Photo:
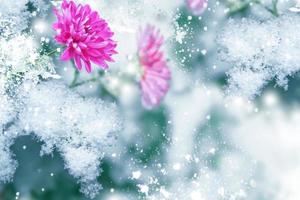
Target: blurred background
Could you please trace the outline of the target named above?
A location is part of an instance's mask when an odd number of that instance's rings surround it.
[[[278,15],[288,13],[290,8],[295,6],[297,2],[293,0],[209,0],[207,9],[200,15],[195,15],[188,9],[185,0],[79,0],[75,2],[88,3],[106,19],[115,33],[115,39],[118,43],[118,55],[114,57],[116,61],[105,74],[103,84],[91,83],[82,85],[74,89],[84,96],[92,96],[116,103],[124,120],[123,128],[114,144],[106,150],[104,158],[99,169],[103,172],[98,179],[103,188],[95,199],[112,200],[149,199],[208,200],[300,200],[300,109],[299,105],[300,91],[300,77],[296,74],[289,78],[288,90],[276,86],[275,80],[271,80],[265,87],[260,95],[251,101],[234,95],[229,99],[225,97],[224,91],[228,83],[227,72],[232,66],[218,58],[219,47],[216,42],[216,38],[225,27],[229,19],[251,18],[260,21],[278,17],[269,10],[275,8]],[[17,199],[24,200],[77,200],[87,199],[79,190],[79,186],[64,168],[63,160],[57,152],[52,155],[40,157],[41,144],[37,142],[34,137],[27,136],[18,138],[11,148],[19,164],[12,183],[0,184],[0,199],[7,200]],[[150,110],[143,108],[140,102],[140,93],[138,84],[125,78],[134,72],[134,59],[137,49],[137,30],[147,24],[152,24],[159,28],[165,39],[164,48],[172,74],[171,88],[160,106]],[[33,16],[29,22],[30,30],[45,50],[56,48],[53,39],[54,33],[50,25],[55,21],[51,6],[59,5],[60,1],[43,1],[40,8],[30,3],[26,4],[29,13],[42,13]],[[70,63],[64,63],[54,59],[56,69],[66,84],[70,84],[74,76],[74,66]],[[80,82],[86,80],[92,75],[82,72],[79,78]],[[98,73],[95,69],[94,75]]]

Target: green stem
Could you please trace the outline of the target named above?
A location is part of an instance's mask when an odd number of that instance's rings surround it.
[[[80,74],[79,73],[79,72],[76,68],[74,72],[74,77],[72,83],[70,84],[70,88],[71,88],[75,85],[76,85],[78,79]]]
[[[272,0],[272,4],[271,8],[267,6],[262,4],[260,0],[255,0],[254,3],[261,5],[263,7],[274,16],[277,17],[279,16],[278,10],[277,8],[278,0]]]
[[[73,88],[86,84],[98,81],[98,78],[93,78],[83,81],[75,83],[77,82],[75,82],[70,85],[69,88]]]
[[[96,76],[97,77],[90,78],[90,79],[79,82],[77,82],[80,75],[80,72],[76,69],[74,72],[74,77],[72,82],[69,87],[69,88],[73,88],[86,84],[93,82],[97,82],[97,80],[100,84],[101,82],[101,77],[104,76],[104,71],[99,71]],[[72,62],[74,67],[76,68],[75,65],[74,61]]]
[[[277,6],[278,4],[278,0],[273,0],[272,3],[273,10],[274,14],[272,14],[278,17],[279,15]]]
[[[48,56],[55,55],[53,54],[57,53],[57,49],[55,49],[51,51],[46,54]]]

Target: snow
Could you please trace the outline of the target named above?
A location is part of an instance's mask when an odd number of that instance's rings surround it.
[[[2,0],[0,1],[1,5],[0,10],[1,15],[0,20],[0,35],[5,36],[9,36],[15,33],[19,33],[25,29],[26,29],[27,25],[27,20],[29,16],[29,12],[25,11],[27,1],[29,0],[11,1]]]
[[[47,11],[48,7],[46,5],[44,0],[22,0],[14,1],[0,0],[1,7],[0,8],[0,36],[7,37],[21,33],[23,31],[27,28],[29,20],[34,16],[34,15],[28,11],[27,10],[27,4],[30,2],[34,5],[39,14],[43,14]]]
[[[244,151],[248,153],[253,158],[255,158],[264,175],[264,178],[256,183],[256,193],[259,193],[259,190],[263,190],[264,195],[276,200],[289,199],[299,199],[299,189],[298,191],[300,173],[299,168],[300,159],[299,158],[299,143],[300,139],[299,135],[300,125],[299,127],[300,111],[298,106],[293,107],[290,111],[277,107],[283,103],[279,101],[277,106],[271,107],[267,106],[255,115],[247,115],[239,118],[234,126],[230,125],[227,126],[227,131],[231,140],[242,147]],[[267,94],[268,98],[272,94]],[[278,188],[275,191],[274,188]]]
[[[17,162],[12,158],[12,153],[11,153],[9,148],[11,144],[11,140],[10,137],[7,136],[3,130],[0,130],[1,131],[0,134],[0,181],[3,182],[7,182],[11,181],[15,172],[17,166]]]
[[[6,74],[7,77],[16,76],[23,77],[33,80],[33,79],[38,80],[38,76],[42,76],[44,78],[54,77],[55,73],[54,66],[52,62],[48,56],[40,56],[38,50],[39,46],[36,43],[33,37],[29,35],[18,35],[8,40],[5,38],[0,38],[0,73]]]
[[[2,127],[0,134],[0,181],[5,182],[10,181],[17,166],[16,161],[12,159],[12,154],[8,148],[13,144],[15,138],[21,135],[25,135],[34,134],[36,138],[43,143],[41,155],[50,154],[55,150],[61,154],[65,162],[65,167],[71,175],[75,177],[81,185],[81,191],[91,198],[94,198],[98,193],[101,187],[96,178],[100,175],[100,163],[102,158],[105,154],[107,148],[114,143],[116,135],[115,133],[121,129],[121,120],[116,106],[112,103],[107,103],[98,99],[88,98],[84,98],[72,91],[60,81],[52,80],[37,84],[30,81],[26,81],[18,88],[13,105],[5,94],[1,93],[0,122]],[[15,117],[13,124],[7,124]]]
[[[219,34],[217,41],[220,46],[219,59],[226,62],[233,67],[228,72],[228,93],[231,95],[236,95],[245,97],[251,99],[260,94],[264,86],[270,81],[275,79],[277,84],[285,89],[289,88],[287,77],[291,76],[300,70],[300,63],[299,52],[300,36],[299,32],[300,24],[300,17],[293,14],[289,14],[262,22],[251,19],[231,20]]]
[[[66,86],[58,81],[48,81],[36,85],[25,82],[21,88],[20,96],[24,104],[18,116],[19,120],[18,125],[21,128],[25,127],[25,131],[29,134],[34,133],[38,139],[44,143],[41,154],[49,154],[55,149],[61,153],[65,161],[65,166],[74,177],[78,179],[82,186],[81,190],[93,199],[101,187],[97,182],[97,178],[100,174],[99,169],[100,161],[104,154],[106,148],[114,142],[115,134],[121,127],[121,120],[115,105],[111,103],[106,103],[100,100],[84,98],[73,92]]]
[[[14,112],[14,108],[12,104],[12,100],[6,95],[5,90],[5,82],[6,82],[4,77],[0,76],[0,131],[3,125],[4,127],[4,125],[12,120],[15,114]]]

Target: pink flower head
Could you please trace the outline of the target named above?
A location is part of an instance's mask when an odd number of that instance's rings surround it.
[[[72,1],[63,0],[60,13],[55,7],[54,12],[57,17],[58,21],[52,25],[57,32],[57,34],[54,39],[59,43],[67,46],[60,59],[65,61],[73,58],[78,71],[82,69],[82,64],[84,64],[86,71],[90,73],[91,71],[91,61],[104,69],[108,68],[107,62],[113,62],[112,55],[117,53],[115,50],[116,46],[116,42],[112,40],[113,33],[108,26],[107,22],[104,19],[100,18],[96,11],[92,11],[90,5],[77,5]]]
[[[140,34],[138,40],[138,53],[140,65],[142,66],[143,72],[140,82],[142,93],[142,102],[145,107],[151,108],[159,104],[162,99],[169,90],[169,83],[171,76],[170,70],[167,65],[167,61],[164,57],[164,52],[160,49],[163,43],[163,37],[160,33],[158,29],[153,26],[147,25],[145,28],[140,30]]]
[[[208,0],[186,0],[186,3],[188,8],[193,14],[198,16],[202,14],[206,9],[208,5]]]

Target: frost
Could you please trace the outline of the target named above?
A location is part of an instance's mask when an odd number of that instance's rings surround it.
[[[288,85],[287,77],[292,75],[300,70],[300,59],[299,54],[300,36],[299,32],[300,24],[300,17],[292,14],[283,16],[263,22],[250,19],[234,20],[230,20],[228,24],[218,36],[217,41],[220,46],[219,57],[222,60],[233,66],[228,73],[228,92],[234,94],[246,97],[251,99],[260,94],[262,87],[275,78],[278,85],[287,89]]]
[[[1,7],[0,8],[0,36],[7,37],[9,37],[16,34],[19,34],[27,28],[28,28],[29,19],[36,14],[33,14],[28,11],[28,3],[30,3],[34,6],[37,11],[34,12],[38,13],[37,12],[42,14],[45,13],[48,8],[48,7],[43,0],[22,0],[14,1],[0,0]]]
[[[15,161],[12,159],[12,155],[10,152],[9,148],[11,144],[11,138],[13,138],[13,135],[9,136],[4,130],[4,126],[12,120],[15,116],[14,108],[12,102],[12,101],[5,93],[5,81],[4,77],[0,76],[0,181],[3,182],[7,182],[11,180],[15,171],[17,165]]]
[[[26,5],[28,1],[28,0],[11,1],[1,0],[0,3],[1,3],[0,12],[0,35],[7,37],[15,33],[19,33],[26,29],[27,27],[27,20],[29,16],[30,13],[26,11]]]
[[[94,198],[102,187],[97,181],[96,178],[99,176],[100,172],[99,168],[98,168],[100,164],[100,160],[103,154],[99,152],[92,148],[84,147],[70,147],[68,144],[67,147],[64,147],[62,152],[66,163],[66,167],[69,171],[72,176],[79,179],[79,182],[82,184],[81,191],[92,198]]]
[[[42,77],[46,77],[50,74],[55,74],[54,66],[48,56],[40,56],[37,50],[38,47],[34,40],[31,36],[20,35],[8,40],[1,38],[0,41],[0,72],[9,75],[7,76],[19,74],[18,75],[22,74],[28,78],[32,79],[37,78],[40,74]]]
[[[115,132],[119,131],[121,126],[119,114],[114,104],[106,103],[100,100],[82,97],[76,93],[72,92],[69,88],[59,81],[49,81],[38,84],[30,81],[25,81],[19,88],[15,97],[14,102],[18,108],[17,115],[11,115],[9,110],[14,107],[8,103],[11,101],[4,102],[5,98],[0,99],[2,107],[0,107],[0,121],[3,126],[0,133],[0,180],[5,182],[11,179],[16,167],[16,161],[13,160],[9,148],[15,138],[21,135],[25,135],[34,134],[37,139],[44,143],[40,154],[50,154],[55,150],[60,152],[65,162],[65,167],[71,175],[75,177],[81,185],[81,191],[91,198],[96,196],[101,187],[97,180],[101,171],[99,168],[100,162],[105,153],[106,148],[114,142]],[[14,122],[10,122],[10,116],[15,116]],[[8,121],[12,124],[7,125]]]
[[[10,78],[10,76],[15,75],[26,77],[26,79],[36,79],[40,74],[43,78],[51,76],[51,74],[55,74],[54,68],[48,56],[40,56],[38,49],[39,48],[34,39],[30,34],[25,34],[24,31],[29,28],[29,19],[39,13],[44,13],[47,7],[43,0],[31,0],[9,1],[0,0],[1,5],[0,10],[0,72]],[[34,8],[36,14],[33,14],[28,11],[30,3]]]
[[[244,151],[256,160],[256,161],[263,170],[261,170],[264,174],[264,180],[258,180],[256,184],[263,189],[263,193],[270,195],[269,199],[274,199],[278,200],[287,199],[299,199],[299,189],[298,191],[300,173],[299,168],[300,159],[299,156],[299,145],[300,139],[299,132],[300,128],[299,123],[300,117],[299,106],[292,107],[294,109],[288,111],[282,108],[282,102],[278,101],[278,102],[268,107],[262,108],[259,112],[254,115],[244,115],[243,117],[239,117],[236,124],[226,125],[225,130],[229,136],[231,141],[242,146]],[[264,94],[264,97],[268,99],[277,97],[270,94]],[[269,104],[269,99],[264,103]],[[273,190],[274,186],[278,189]]]
[[[41,154],[49,154],[55,149],[61,153],[65,161],[65,167],[82,185],[81,191],[93,199],[101,187],[97,181],[100,172],[98,168],[105,151],[105,147],[111,144],[114,137],[114,133],[120,129],[120,120],[115,105],[105,103],[100,100],[92,99],[85,99],[70,90],[62,83],[55,81],[48,81],[35,86],[34,84],[26,83],[21,87],[25,89],[21,93],[21,98],[24,105],[20,112],[18,126],[25,129],[27,133],[34,133],[38,139],[44,143]]]
[[[266,84],[268,79],[266,78],[268,72],[264,71],[264,70],[260,72],[254,71],[248,68],[234,68],[230,70],[228,82],[229,82],[228,91],[229,92],[234,94],[238,94],[245,97],[251,97],[255,95],[259,95],[261,88]]]
[[[7,182],[11,180],[16,169],[17,165],[16,161],[12,159],[12,155],[9,149],[10,146],[9,145],[10,143],[8,138],[4,136],[4,134],[1,129],[0,136],[0,177],[0,181],[3,182]]]
[[[7,123],[13,119],[14,115],[14,109],[12,104],[12,100],[6,95],[5,90],[6,89],[5,86],[6,81],[5,78],[0,75],[0,131],[1,131],[3,126]]]

